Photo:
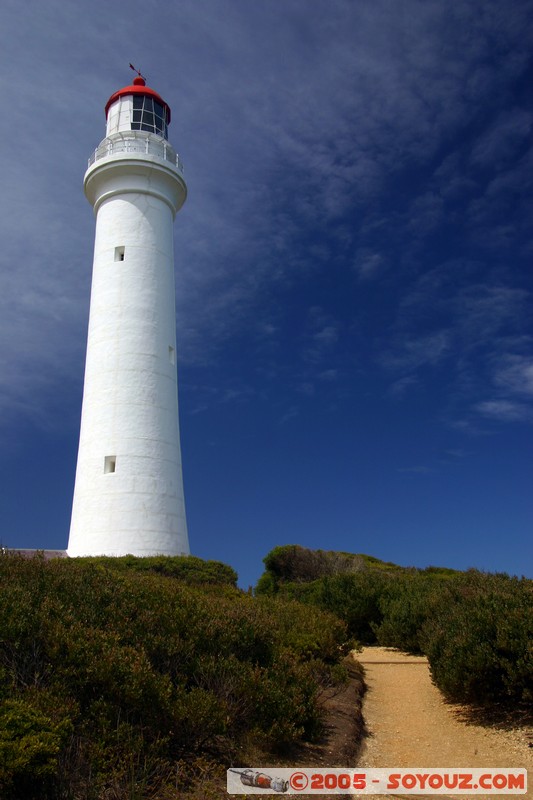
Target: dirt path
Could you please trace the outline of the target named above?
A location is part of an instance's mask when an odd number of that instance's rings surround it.
[[[472,724],[464,707],[447,704],[431,681],[426,657],[408,655],[387,648],[369,647],[354,656],[365,668],[368,688],[363,707],[363,713],[369,735],[358,765],[365,767],[525,767],[530,770],[533,765],[533,749],[530,745],[531,730],[524,728],[507,729]],[[529,787],[527,795],[518,796],[533,798],[533,787]],[[529,773],[529,782],[533,782],[533,776]]]

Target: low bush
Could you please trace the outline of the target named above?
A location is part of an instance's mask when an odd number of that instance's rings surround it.
[[[420,637],[422,646],[429,659],[432,675],[439,688],[452,700],[484,705],[497,704],[516,704],[533,700],[533,652],[531,648],[533,637],[533,586],[530,580],[512,578],[506,575],[494,575],[472,572],[459,580],[447,584],[422,627]]]
[[[60,753],[72,731],[72,727],[69,718],[58,718],[57,709],[51,714],[43,712],[40,701],[28,691],[24,697],[2,701],[0,705],[0,787],[3,797],[10,794],[28,798],[45,798],[51,795],[59,763]]]
[[[161,556],[146,557],[140,558],[130,555],[122,557],[83,557],[83,563],[90,563],[103,566],[113,571],[148,572],[173,578],[193,585],[206,584],[237,586],[237,574],[233,568],[221,562],[215,561],[206,561],[194,556],[177,556],[173,557]]]
[[[389,581],[385,587],[382,583],[382,591],[378,602],[381,614],[381,620],[373,625],[377,643],[382,646],[393,647],[412,654],[421,654],[423,649],[420,639],[421,631],[425,622],[431,614],[433,606],[441,595],[442,582],[430,574],[414,572],[396,576],[395,581]]]
[[[272,749],[315,737],[322,727],[318,699],[321,687],[338,679],[338,662],[346,650],[346,628],[340,620],[325,612],[308,613],[308,609],[291,600],[252,597],[232,587],[229,581],[211,583],[209,566],[207,583],[197,582],[204,569],[194,567],[192,582],[174,574],[175,559],[166,567],[160,558],[144,569],[133,560],[80,559],[47,561],[0,555],[0,796],[4,799],[98,800],[103,797],[163,800],[179,783],[181,796],[186,797],[200,759],[226,766],[242,754],[251,738]]]
[[[385,573],[365,571],[349,573],[327,576],[309,583],[284,583],[277,586],[278,597],[294,599],[302,603],[316,606],[335,615],[344,622],[352,639],[364,644],[372,644],[376,642],[375,628],[381,623],[383,616],[379,601],[390,577]]]
[[[258,584],[257,591],[268,596],[289,597],[331,612],[346,623],[349,634],[364,644],[378,644],[417,654],[426,653],[434,681],[450,700],[486,705],[499,704],[514,705],[532,700],[533,653],[530,646],[533,636],[533,585],[532,580],[512,578],[504,574],[486,574],[473,570],[463,573],[445,568],[429,567],[424,570],[396,567],[378,561],[374,568],[371,557],[363,556],[365,568],[333,574],[323,567],[324,563],[337,563],[332,554],[319,551],[316,558],[304,548],[289,546],[274,549],[265,559],[266,571]],[[316,577],[317,565],[322,565],[322,576]]]
[[[273,548],[264,559],[265,572],[258,582],[256,589],[257,594],[274,594],[284,583],[304,583],[328,576],[359,572],[366,569],[370,561],[386,566],[383,562],[368,556],[334,551],[313,550],[297,545],[285,545]]]

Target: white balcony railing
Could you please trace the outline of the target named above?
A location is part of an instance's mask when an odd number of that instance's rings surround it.
[[[173,147],[165,140],[158,136],[135,131],[124,134],[115,134],[103,140],[88,160],[89,167],[97,161],[108,156],[124,153],[140,153],[155,156],[169,162],[176,167],[183,174],[183,164]]]

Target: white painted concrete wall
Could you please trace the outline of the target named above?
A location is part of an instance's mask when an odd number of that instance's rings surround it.
[[[85,174],[85,191],[97,214],[90,315],[80,439],[68,555],[172,555],[189,553],[183,489],[178,415],[173,237],[173,218],[187,195],[183,178],[176,168],[162,160],[135,153],[98,160]],[[105,472],[107,457],[116,457],[115,472]],[[123,247],[124,261],[118,259]]]

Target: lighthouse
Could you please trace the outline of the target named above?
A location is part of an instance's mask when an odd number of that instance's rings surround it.
[[[187,195],[181,161],[167,139],[172,110],[138,72],[132,84],[115,92],[106,103],[106,135],[91,157],[84,178],[84,191],[96,215],[96,224],[90,310],[79,447],[68,549],[68,556],[177,555],[189,553],[183,486],[178,411],[173,222]]]

